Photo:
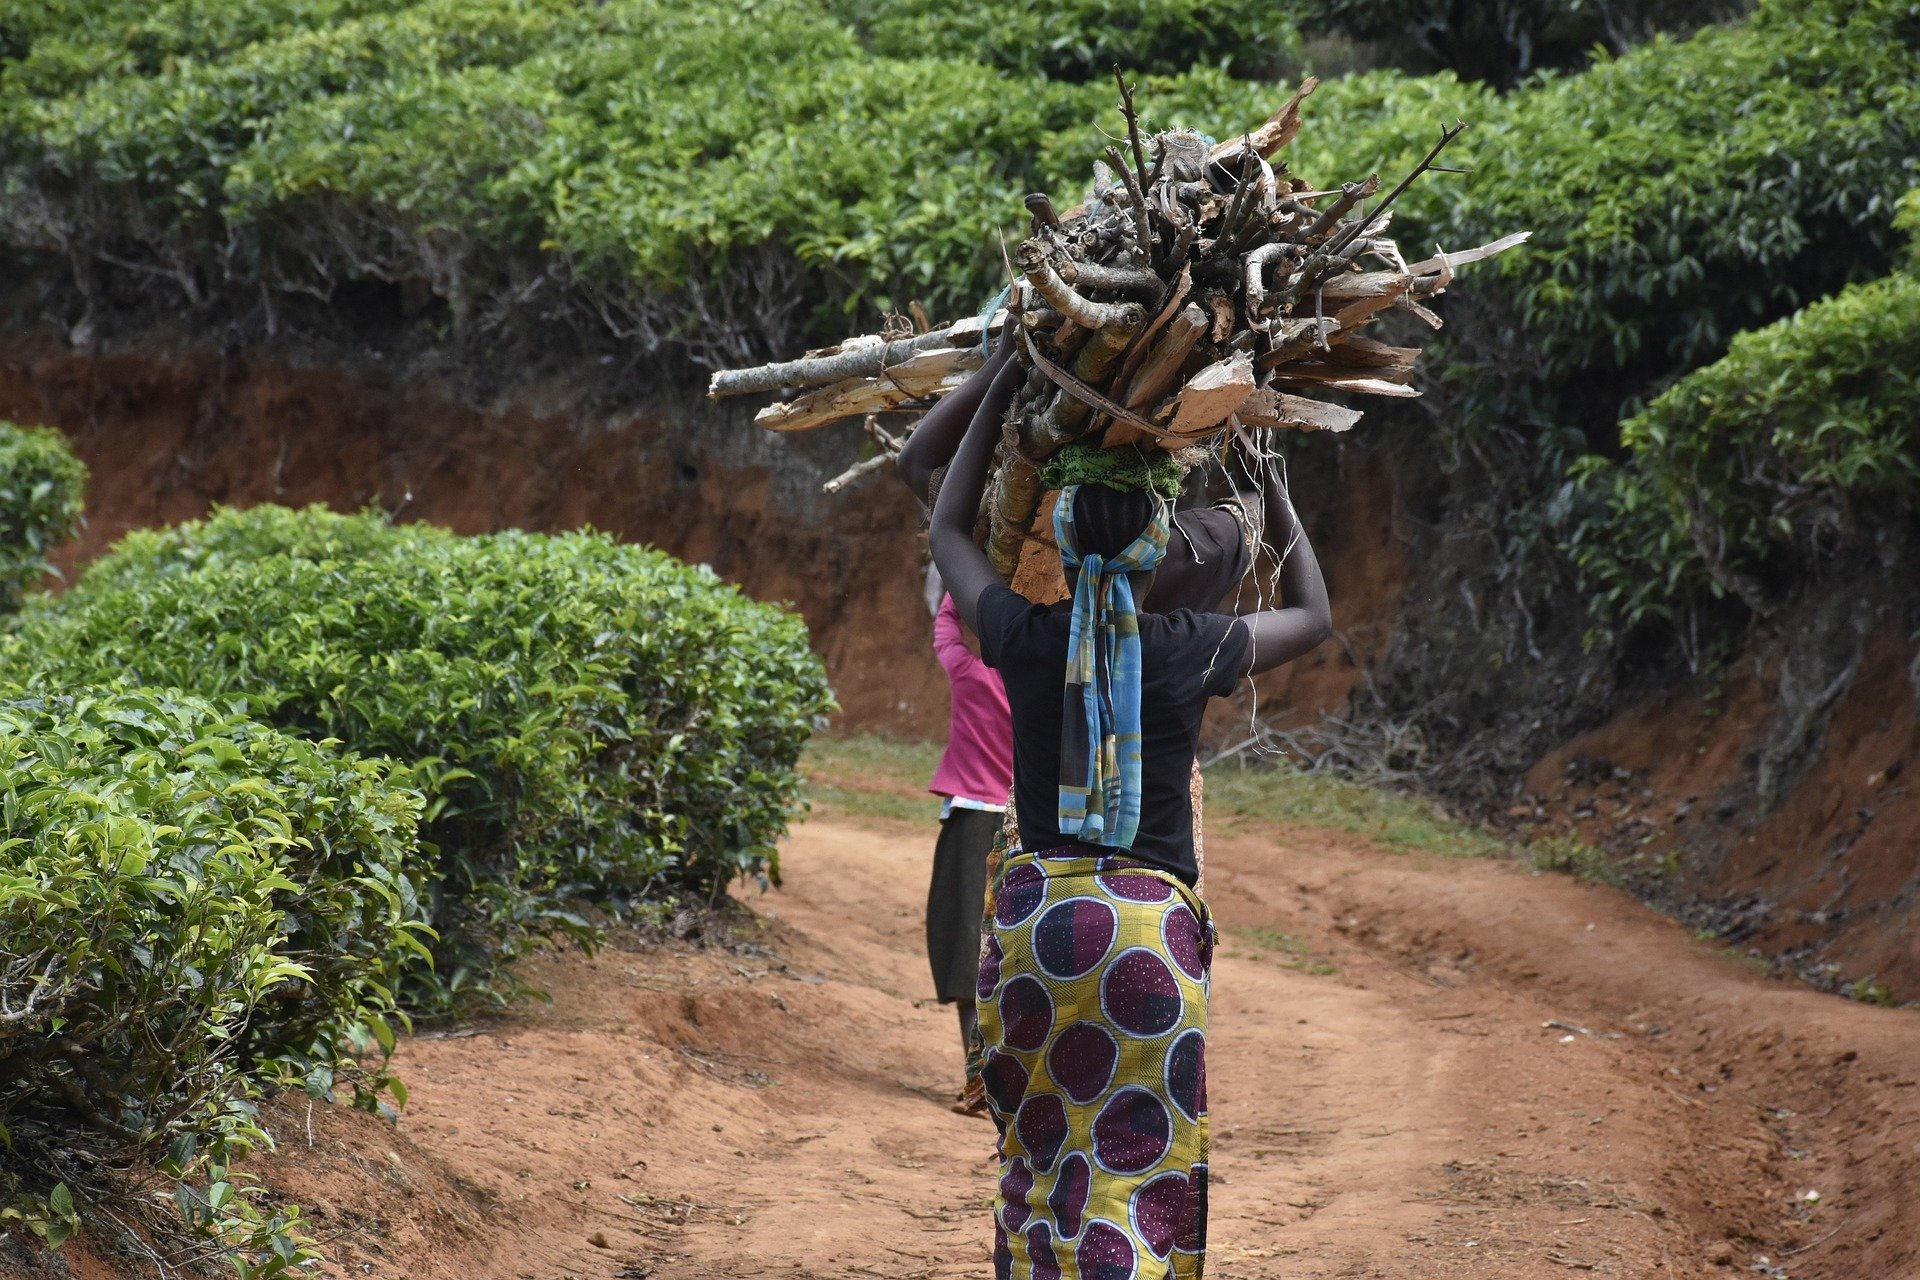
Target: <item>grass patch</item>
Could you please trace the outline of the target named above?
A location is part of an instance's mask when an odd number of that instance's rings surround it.
[[[1557,835],[1540,838],[1529,846],[1529,861],[1536,871],[1562,872],[1593,883],[1617,885],[1620,878],[1603,851],[1571,835]]]
[[[1431,802],[1322,774],[1308,773],[1288,765],[1259,766],[1221,765],[1206,771],[1206,820],[1237,828],[1256,823],[1282,823],[1327,828],[1371,839],[1391,848],[1421,851],[1448,857],[1509,856],[1512,846],[1493,835],[1439,814]]]
[[[1306,943],[1293,935],[1265,926],[1254,926],[1233,931],[1235,938],[1258,951],[1268,953],[1279,952],[1279,956],[1263,956],[1274,960],[1281,968],[1318,976],[1330,976],[1339,972],[1336,965],[1312,956]]]
[[[815,813],[825,816],[878,818],[886,820],[930,824],[937,818],[939,801],[925,789],[942,753],[939,744],[896,740],[870,734],[815,736],[804,750],[800,763],[808,799]]]

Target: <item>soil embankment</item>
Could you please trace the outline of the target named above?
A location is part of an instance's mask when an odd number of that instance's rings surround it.
[[[578,415],[561,388],[481,408],[369,362],[352,372],[253,355],[145,346],[88,357],[52,339],[15,332],[0,349],[0,417],[63,427],[93,472],[87,536],[63,558],[71,570],[129,529],[198,517],[213,503],[320,502],[343,510],[373,505],[459,529],[597,527],[711,566],[758,598],[792,601],[806,617],[841,701],[843,726],[927,738],[945,731],[945,696],[918,587],[920,540],[915,503],[882,476],[830,498],[818,486],[856,456],[853,431],[774,437],[751,426],[746,409],[663,392],[621,414]],[[1834,985],[1894,1000],[1920,1000],[1920,774],[1912,642],[1888,629],[1854,651],[1836,647],[1833,671],[1755,652],[1730,665],[1719,681],[1666,691],[1545,757],[1516,790],[1506,816],[1523,827],[1577,832],[1626,863],[1644,895]],[[1391,456],[1326,441],[1307,513],[1334,599],[1337,640],[1218,711],[1214,740],[1233,743],[1259,718],[1289,728],[1310,725],[1362,688],[1399,627],[1404,601],[1423,589]]]
[[[1211,1274],[1226,1280],[1483,1276],[1511,1280],[1759,1274],[1814,1280],[1894,1280],[1920,1271],[1909,1193],[1920,1168],[1920,1046],[1910,1014],[1841,1001],[1759,973],[1613,891],[1495,863],[1424,860],[1314,830],[1244,828],[1210,841],[1209,896],[1221,926],[1209,1068],[1215,1139]],[[788,842],[786,888],[746,902],[762,923],[730,950],[617,946],[592,959],[562,953],[533,969],[556,1003],[403,1044],[398,1061],[413,1098],[397,1128],[336,1108],[281,1104],[273,1119],[283,1149],[260,1169],[273,1188],[309,1206],[343,1276],[446,1280],[582,1277],[977,1277],[989,1273],[992,1126],[945,1110],[959,1062],[951,1014],[930,1002],[919,933],[926,830],[865,819],[810,821]]]

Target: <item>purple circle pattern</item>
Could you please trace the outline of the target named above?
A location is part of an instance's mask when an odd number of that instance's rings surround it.
[[[1074,1103],[1083,1105],[1093,1102],[1104,1093],[1112,1082],[1119,1054],[1118,1045],[1107,1031],[1094,1022],[1082,1021],[1069,1026],[1054,1041],[1047,1054],[1047,1073]]]
[[[1101,980],[1102,1007],[1110,1021],[1124,1033],[1143,1038],[1164,1034],[1177,1024],[1183,1011],[1184,999],[1178,980],[1164,960],[1147,948],[1134,948],[1122,953],[1107,969]]]
[[[1195,1120],[1206,1111],[1205,1054],[1205,1035],[1196,1028],[1183,1033],[1168,1050],[1165,1071],[1165,1082],[1168,1097],[1187,1119]]]
[[[1090,1194],[1092,1170],[1085,1156],[1077,1152],[1068,1155],[1061,1163],[1048,1199],[1048,1208],[1062,1238],[1070,1239],[1079,1234]]]
[[[1042,1093],[1029,1096],[1021,1106],[1015,1120],[1015,1133],[1034,1170],[1043,1173],[1050,1171],[1068,1134],[1068,1118],[1064,1103],[1058,1095]]]
[[[981,1068],[982,1082],[990,1104],[998,1114],[1004,1117],[1017,1111],[1024,1097],[1030,1078],[1028,1070],[1015,1056],[992,1050]]]
[[[1191,1172],[1190,1190],[1180,1231],[1176,1235],[1174,1248],[1179,1252],[1193,1254],[1204,1252],[1208,1194],[1208,1167],[1205,1162],[1194,1166]]]
[[[1013,928],[1027,919],[1038,909],[1045,897],[1045,876],[1038,868],[1029,864],[1014,867],[1003,876],[996,899],[995,920],[1002,927]]]
[[[989,936],[981,954],[977,972],[976,995],[979,1002],[991,999],[1000,979],[1003,954],[998,938]]]
[[[1151,903],[1166,901],[1173,895],[1174,890],[1167,881],[1154,874],[1115,872],[1098,876],[1100,886],[1118,898],[1134,902]]]
[[[1015,1156],[1010,1162],[1000,1181],[1000,1190],[1004,1201],[1001,1220],[1007,1230],[1014,1232],[1021,1231],[1030,1217],[1030,1208],[1027,1198],[1033,1187],[1035,1179],[1032,1171],[1024,1161]]]
[[[1134,1190],[1130,1206],[1130,1215],[1136,1236],[1155,1257],[1163,1260],[1168,1257],[1180,1232],[1189,1226],[1191,1211],[1189,1178],[1184,1174],[1175,1170],[1150,1179]]]
[[[1184,973],[1196,982],[1206,977],[1206,966],[1201,954],[1200,926],[1193,912],[1182,902],[1169,909],[1162,919],[1162,935],[1169,955]]]
[[[1046,910],[1033,927],[1033,954],[1041,969],[1056,979],[1071,980],[1089,972],[1105,957],[1117,934],[1118,918],[1113,906],[1094,898],[1080,897],[1060,902]]]
[[[1117,1090],[1100,1111],[1093,1123],[1092,1144],[1094,1157],[1103,1169],[1120,1174],[1138,1174],[1151,1168],[1168,1154],[1172,1139],[1172,1119],[1163,1103],[1150,1091],[1133,1085]]]
[[[1076,1257],[1083,1280],[1133,1280],[1137,1264],[1135,1248],[1122,1229],[1106,1220],[1095,1220],[1087,1227],[1076,1252]]]
[[[1042,981],[1030,974],[1018,974],[1002,985],[999,1001],[1003,1040],[1008,1047],[1025,1052],[1037,1051],[1045,1042],[1052,1028],[1054,1012],[1051,997]]]
[[[1037,1221],[1027,1228],[1027,1246],[1033,1280],[1060,1280],[1062,1273],[1054,1252],[1050,1227],[1045,1221]]]

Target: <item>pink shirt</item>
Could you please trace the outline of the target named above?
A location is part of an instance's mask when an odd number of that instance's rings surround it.
[[[1007,697],[999,674],[985,664],[966,647],[956,606],[950,596],[944,597],[934,620],[934,650],[948,677],[951,694],[951,724],[948,744],[928,789],[933,793],[998,809],[1005,807],[1012,780],[1012,731]]]

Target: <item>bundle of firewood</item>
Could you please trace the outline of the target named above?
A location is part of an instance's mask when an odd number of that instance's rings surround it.
[[[1383,197],[1378,177],[1318,190],[1274,158],[1297,134],[1312,79],[1257,132],[1216,145],[1191,131],[1173,130],[1143,140],[1129,87],[1120,81],[1129,152],[1108,146],[1085,203],[1062,214],[1044,194],[1028,196],[1032,233],[1010,254],[1007,304],[993,313],[940,327],[902,322],[880,335],[856,338],[796,361],[716,373],[710,397],[780,390],[788,396],[755,418],[771,430],[796,431],[863,414],[880,454],[829,487],[884,462],[900,442],[878,426],[874,414],[923,408],[958,385],[983,362],[983,335],[1017,343],[1015,355],[1029,371],[1008,420],[987,502],[989,552],[1002,572],[1011,572],[1043,494],[1037,465],[1070,441],[1189,451],[1239,428],[1347,431],[1362,413],[1300,392],[1409,396],[1418,348],[1382,344],[1359,330],[1392,309],[1439,328],[1440,320],[1422,303],[1447,288],[1456,266],[1492,256],[1525,240],[1526,233],[1408,265],[1388,233],[1393,203],[1464,127],[1447,128],[1425,161]]]

